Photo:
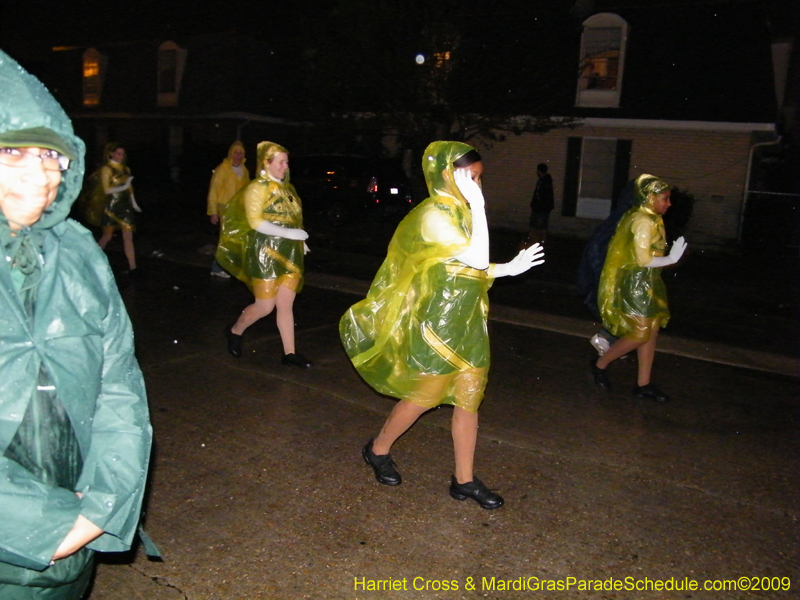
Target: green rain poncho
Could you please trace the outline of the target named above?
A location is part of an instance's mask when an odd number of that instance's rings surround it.
[[[274,298],[279,287],[284,285],[299,293],[302,288],[304,267],[304,242],[261,233],[255,229],[265,220],[285,228],[303,229],[302,204],[296,190],[289,181],[288,170],[283,181],[275,181],[262,169],[257,178],[231,198],[224,210],[216,259],[224,269],[245,283],[258,299]],[[261,142],[258,147],[257,165],[262,166],[266,160],[281,152],[288,152],[282,146],[269,142]]]
[[[635,182],[634,206],[624,214],[610,243],[601,276],[598,294],[598,302],[604,327],[615,336],[648,339],[652,328],[666,326],[670,317],[665,286],[661,276],[661,268],[646,267],[654,257],[665,256],[666,238],[662,217],[651,209],[654,196],[669,189],[668,183],[651,175],[640,175]]]
[[[471,150],[470,146],[457,142],[435,142],[426,149],[422,165],[430,196],[407,215],[398,227],[389,245],[387,256],[377,274],[365,299],[350,308],[340,321],[340,336],[345,349],[360,375],[378,392],[431,408],[443,403],[452,404],[476,413],[483,397],[489,366],[489,343],[486,325],[488,310],[488,290],[492,281],[485,270],[474,269],[453,258],[468,247],[471,233],[472,217],[469,205],[453,182],[454,161]]]
[[[87,584],[93,551],[127,551],[137,528],[145,486],[152,434],[142,374],[134,355],[131,326],[107,260],[88,231],[66,217],[80,189],[84,170],[84,143],[74,134],[68,117],[42,84],[0,51],[0,140],[16,131],[43,128],[56,133],[70,148],[75,158],[63,176],[55,200],[36,224],[11,234],[5,217],[0,215],[0,251],[5,253],[0,263],[0,515],[0,598],[80,598],[79,588]],[[52,555],[81,514],[106,532],[80,551],[50,565]]]

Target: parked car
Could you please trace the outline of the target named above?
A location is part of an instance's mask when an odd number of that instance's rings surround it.
[[[352,155],[310,155],[306,156],[291,156],[290,161],[290,179],[303,201],[304,212],[308,214],[323,214],[334,224],[357,218],[379,218],[408,213],[413,204],[410,179],[404,173],[399,161],[393,159]]]

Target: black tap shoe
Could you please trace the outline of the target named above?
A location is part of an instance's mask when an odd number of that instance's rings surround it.
[[[296,366],[302,369],[306,369],[312,367],[312,363],[301,354],[297,353],[292,353],[288,354],[284,354],[281,360],[281,364],[289,366]]]
[[[402,482],[401,474],[396,470],[396,465],[392,459],[391,454],[381,455],[376,455],[372,450],[374,439],[370,439],[362,450],[362,456],[365,462],[373,468],[376,480],[382,484],[392,486],[400,485]]]
[[[455,476],[451,476],[450,494],[454,499],[462,501],[469,497],[475,500],[483,509],[495,509],[503,506],[504,502],[503,498],[486,487],[477,477],[473,477],[473,481],[462,484],[457,482]]]

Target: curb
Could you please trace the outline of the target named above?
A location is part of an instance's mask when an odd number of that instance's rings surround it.
[[[672,337],[667,333],[659,333],[657,352],[730,366],[772,373],[796,378],[800,377],[800,359],[782,355],[683,338]],[[542,313],[537,311],[528,310],[493,304],[490,311],[490,320],[520,326],[533,328],[576,337],[589,338],[598,330],[598,325],[594,322]],[[306,285],[314,287],[365,297],[371,283],[345,277],[315,272],[306,272],[305,277]]]

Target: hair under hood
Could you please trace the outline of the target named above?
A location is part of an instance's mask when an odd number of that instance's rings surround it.
[[[655,196],[669,190],[671,186],[665,181],[653,175],[647,174],[641,174],[635,181],[634,205],[639,206],[652,207],[652,201]]]
[[[444,194],[464,199],[454,182],[453,174],[456,169],[454,162],[466,154],[476,149],[462,142],[452,141],[437,141],[429,144],[423,155],[422,167],[428,191],[430,196],[440,195]]]

